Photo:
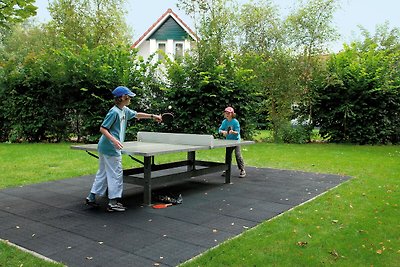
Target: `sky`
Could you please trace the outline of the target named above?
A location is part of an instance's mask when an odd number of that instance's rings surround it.
[[[333,22],[340,35],[340,39],[329,47],[332,52],[337,52],[343,47],[343,43],[350,43],[351,41],[360,37],[359,25],[368,30],[371,34],[375,33],[376,26],[389,22],[390,29],[395,27],[400,28],[400,0],[340,0],[341,6],[339,10],[335,13]],[[128,13],[126,18],[128,24],[133,30],[133,35],[132,44],[170,7],[189,27],[193,27],[192,20],[176,7],[177,0],[127,0],[126,8]],[[40,22],[47,22],[50,18],[47,7],[49,0],[37,0],[36,4],[38,7],[38,14],[35,19]],[[282,15],[287,14],[297,1],[295,0],[272,0],[280,9]],[[246,2],[246,0],[239,0],[239,2]]]

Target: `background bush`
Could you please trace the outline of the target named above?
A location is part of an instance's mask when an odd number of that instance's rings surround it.
[[[164,68],[158,68],[158,63],[152,65],[151,60],[145,61],[136,56],[136,51],[124,46],[107,46],[101,45],[91,49],[85,46],[81,47],[63,38],[56,48],[43,49],[38,52],[33,51],[13,58],[9,55],[3,69],[4,77],[1,86],[1,98],[3,110],[1,120],[3,131],[2,141],[57,142],[73,138],[85,142],[96,142],[99,137],[99,127],[106,113],[113,105],[111,92],[118,84],[130,87],[137,95],[132,101],[131,108],[140,111],[154,113],[172,112],[177,116],[172,125],[156,124],[145,119],[139,123],[131,120],[126,139],[134,139],[138,130],[213,134],[217,136],[217,130],[223,118],[223,109],[229,105],[234,106],[241,124],[243,137],[250,138],[256,127],[256,117],[253,112],[256,101],[254,85],[250,82],[252,78],[252,71],[244,69],[236,65],[233,59],[228,57],[224,59],[224,64],[217,65],[210,63],[208,69],[201,69],[197,60],[193,57],[187,57],[185,61],[165,62],[168,67],[167,75],[170,80],[167,84],[160,77],[160,71]]]
[[[317,91],[316,103],[314,107],[314,122],[321,126],[319,133],[325,137],[329,136],[331,142],[347,142],[361,144],[396,144],[400,142],[399,128],[400,122],[400,70],[398,64],[400,57],[400,52],[383,49],[375,43],[371,43],[367,47],[363,47],[359,44],[354,44],[331,58],[328,63],[329,75],[325,83]]]
[[[166,92],[167,104],[172,106],[172,110],[176,113],[176,121],[171,127],[170,131],[180,131],[188,133],[205,133],[217,135],[218,129],[223,119],[223,112],[226,106],[232,106],[234,109],[241,126],[242,133],[242,138],[249,138],[253,135],[256,128],[256,124],[257,116],[255,116],[256,102],[256,89],[251,82],[252,78],[252,71],[236,65],[234,60],[227,58],[223,59],[224,64],[217,65],[213,64],[209,64],[207,68],[201,69],[197,60],[192,57],[187,57],[184,62],[169,62],[168,77],[170,81],[170,85]]]

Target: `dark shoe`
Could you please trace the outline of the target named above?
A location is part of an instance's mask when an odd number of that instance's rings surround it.
[[[99,207],[99,204],[94,201],[90,201],[87,197],[85,200],[85,204],[92,207],[96,208]]]
[[[239,178],[240,176],[240,178],[244,178],[246,175],[246,173],[244,169],[242,170],[240,170]]]
[[[158,197],[158,200],[164,203],[176,205],[178,204],[182,204],[183,200],[182,196],[180,193],[179,195],[176,199],[176,197],[167,196],[163,196],[163,195]]]
[[[121,212],[127,211],[126,210],[126,209],[121,203],[117,203],[115,204],[108,204],[107,209],[107,211],[112,212],[116,211]]]

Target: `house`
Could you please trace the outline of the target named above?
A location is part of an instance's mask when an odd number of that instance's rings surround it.
[[[146,60],[153,54],[159,51],[163,51],[172,59],[183,56],[185,52],[190,51],[190,50],[198,39],[195,33],[190,29],[188,25],[184,22],[169,8],[130,48],[138,48],[138,55],[143,57]],[[159,52],[157,59],[163,59],[163,54]]]

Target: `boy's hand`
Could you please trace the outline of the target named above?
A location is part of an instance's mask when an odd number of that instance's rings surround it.
[[[155,121],[160,122],[162,121],[162,116],[160,115],[153,115],[153,117],[152,117]]]

